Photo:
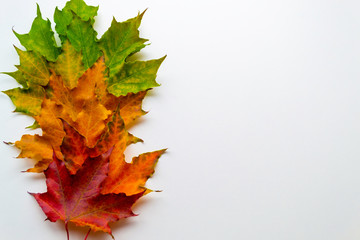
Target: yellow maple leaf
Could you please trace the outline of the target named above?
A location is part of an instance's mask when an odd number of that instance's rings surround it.
[[[53,150],[51,145],[45,137],[37,135],[23,135],[21,140],[15,142],[15,146],[21,150],[20,155],[19,153],[18,158],[30,158],[36,160],[37,162],[34,167],[27,170],[29,172],[41,172],[46,170],[52,160],[53,154]]]
[[[43,133],[42,137],[46,138],[52,147],[56,154],[59,159],[63,159],[60,147],[66,134],[63,128],[63,124],[59,118],[59,116],[62,110],[61,106],[56,105],[56,103],[48,99],[44,99],[42,106],[40,115],[35,117],[36,120],[42,129]]]

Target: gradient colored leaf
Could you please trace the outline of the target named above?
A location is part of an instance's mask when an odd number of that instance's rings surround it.
[[[45,86],[49,83],[50,73],[47,66],[46,60],[38,54],[34,52],[28,51],[23,51],[15,47],[16,50],[19,55],[20,59],[20,65],[16,66],[26,79],[29,84],[36,84],[40,85]]]
[[[94,231],[103,231],[111,234],[111,230],[108,223],[116,221],[122,218],[134,216],[131,207],[139,197],[143,196],[142,192],[132,196],[127,196],[124,194],[111,194],[101,195],[100,192],[102,183],[106,177],[108,170],[108,154],[104,154],[95,159],[88,159],[82,168],[78,171],[76,175],[71,176],[66,169],[64,162],[60,161],[55,158],[45,173],[47,180],[47,193],[38,194],[32,194],[40,205],[46,215],[48,220],[54,222],[58,220],[62,220],[66,223],[72,222],[79,226],[88,226]]]
[[[124,96],[130,93],[137,93],[141,91],[147,90],[151,88],[159,86],[159,85],[155,80],[158,69],[165,58],[165,57],[156,60],[142,61],[138,61],[127,63],[125,63],[123,67],[119,73],[115,76],[109,80],[108,87],[109,92],[117,96]]]
[[[36,86],[31,86],[27,89],[20,88],[16,88],[5,91],[3,92],[9,96],[15,106],[16,107],[15,112],[20,112],[33,116],[39,115],[41,110],[41,105],[45,95],[45,92],[43,88],[35,85]]]
[[[49,20],[42,19],[42,17],[39,6],[37,4],[37,16],[34,21],[31,28],[30,32],[27,34],[19,34],[14,31],[15,34],[19,40],[22,45],[29,51],[35,51],[39,53],[43,56],[49,61],[55,61],[60,51],[55,42],[54,33],[51,28],[51,24]]]
[[[54,65],[55,70],[58,75],[61,75],[65,86],[71,89],[75,88],[77,86],[78,80],[81,77],[85,70],[83,65],[82,62],[82,57],[74,48],[68,41],[65,41],[62,47],[62,52],[59,56],[55,64]]]
[[[144,43],[148,41],[147,39],[143,39],[139,37],[139,33],[138,28],[140,26],[141,20],[145,12],[145,11],[136,17],[128,20],[124,22],[117,22],[114,18],[110,27],[103,35],[99,42],[100,49],[104,52],[106,65],[109,69],[109,74],[110,78],[112,77],[120,71],[127,57],[145,47]]]

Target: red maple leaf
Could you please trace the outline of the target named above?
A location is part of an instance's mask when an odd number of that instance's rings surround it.
[[[67,224],[72,222],[79,226],[87,226],[94,231],[103,231],[112,235],[108,223],[117,221],[120,219],[135,216],[131,209],[132,205],[145,193],[141,193],[130,196],[123,194],[108,194],[102,195],[100,186],[106,177],[108,172],[110,151],[95,158],[88,158],[81,169],[75,175],[71,175],[67,169],[64,162],[59,160],[54,156],[54,161],[50,164],[48,169],[44,172],[46,177],[47,193],[31,193],[47,216],[47,219],[54,222],[60,219],[65,222],[66,229],[68,235]]]

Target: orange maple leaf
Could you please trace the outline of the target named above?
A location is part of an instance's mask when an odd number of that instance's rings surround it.
[[[144,186],[149,177],[153,175],[156,164],[161,155],[167,150],[165,149],[161,150],[142,154],[137,157],[134,157],[131,163],[126,163],[123,152],[123,144],[115,148],[110,157],[110,165],[109,176],[105,180],[102,190],[102,194],[115,193],[124,193],[128,196],[132,195],[137,194],[146,190],[146,194],[151,191]]]

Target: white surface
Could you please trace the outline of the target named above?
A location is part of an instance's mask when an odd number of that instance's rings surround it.
[[[99,1],[91,0],[89,4],[100,6],[97,28],[100,36],[110,24],[113,15],[119,20],[125,20],[148,8],[141,27],[141,36],[151,39],[152,45],[143,50],[144,59],[156,58],[169,54],[158,74],[158,80],[162,85],[144,102],[144,108],[151,111],[131,132],[145,140],[145,144],[138,144],[128,149],[128,156],[168,146],[169,152],[160,159],[155,176],[148,182],[150,187],[165,191],[147,196],[135,209],[139,216],[113,225],[115,238],[134,240],[154,239],[161,240],[238,240],[356,240],[360,238],[360,38],[360,2],[347,0],[281,0],[227,1],[223,0],[193,1],[143,0],[133,1],[105,0]],[[45,215],[26,191],[45,192],[44,180],[39,176],[19,173],[33,164],[29,160],[15,159],[18,150],[0,144],[2,158],[0,170],[0,240],[66,239],[62,223],[43,222]],[[28,32],[36,11],[35,2],[27,0],[13,0],[2,3],[0,10],[0,71],[11,71],[19,61],[11,44],[19,45],[12,32],[12,28],[21,33]],[[0,97],[1,125],[1,140],[16,141],[25,133],[24,127],[32,123],[31,119],[11,113],[13,107],[3,93]],[[65,1],[37,0],[45,16],[51,19],[56,5],[63,8]],[[9,77],[2,75],[0,79],[0,89],[5,90],[17,86]],[[86,231],[71,231],[71,240],[83,239]],[[91,234],[88,240],[111,239],[107,234]]]

